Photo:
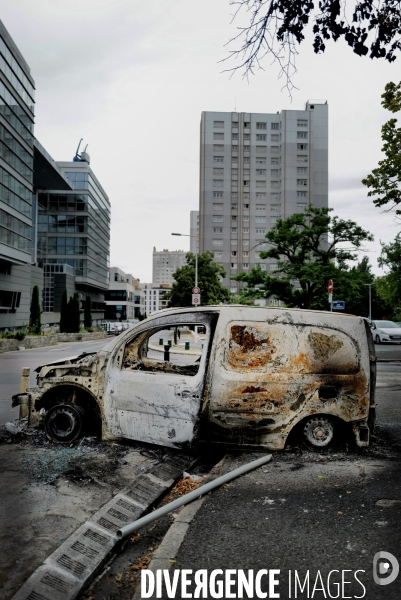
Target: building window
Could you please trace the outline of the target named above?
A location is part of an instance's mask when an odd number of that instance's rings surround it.
[[[223,204],[221,203],[213,203],[213,210],[223,210]]]
[[[308,123],[308,122],[309,121],[305,120],[298,119],[297,122],[297,127],[307,127]]]
[[[296,206],[298,211],[304,211],[307,207],[307,203],[305,202],[306,203],[301,202],[297,202],[297,204]]]
[[[265,212],[266,210],[266,205],[264,204],[257,204],[256,207],[256,211],[259,212]]]
[[[214,191],[213,194],[213,198],[223,198],[223,192],[218,192]]]
[[[224,128],[224,121],[214,121],[213,123],[213,127],[216,128]]]
[[[231,220],[233,221],[237,221],[237,215],[231,215]]]
[[[243,251],[243,257],[249,257],[249,251]]]
[[[246,152],[250,150],[250,146],[248,145],[244,145],[244,151]]]
[[[264,216],[256,216],[255,219],[256,223],[266,223],[266,217]]]
[[[233,262],[235,263],[231,263],[231,267],[232,269],[236,269],[237,267],[237,263]]]
[[[281,169],[271,169],[271,176],[281,176]]]
[[[222,259],[223,257],[223,252],[219,251],[215,252],[214,253],[214,258],[217,259]]]
[[[248,205],[247,203],[243,205],[243,207],[245,210],[249,209],[249,203]]]
[[[306,174],[307,172],[307,167],[297,167],[297,173],[300,174]]]
[[[231,227],[231,233],[237,233],[237,227]]]
[[[231,173],[233,175],[237,175],[238,173],[238,168],[232,168]]]
[[[267,123],[265,122],[257,122],[256,125],[256,129],[261,130],[266,130],[267,128]]]
[[[221,239],[213,239],[212,241],[212,245],[215,246],[222,246],[223,244],[223,240]]]
[[[279,130],[280,126],[279,127],[279,123],[271,123],[271,129],[274,130]]]
[[[232,210],[237,210],[237,206],[239,205],[236,204],[232,204],[231,207]]]
[[[271,165],[279,165],[280,163],[280,159],[275,157],[272,157],[271,160]]]
[[[232,163],[238,163],[238,156],[232,156],[232,160],[231,158]]]
[[[278,269],[278,265],[276,264],[270,264],[270,270],[273,271],[277,271]]]
[[[281,187],[281,183],[280,181],[272,180],[271,183],[271,188],[279,188]]]
[[[266,169],[256,169],[256,175],[259,176],[266,176]]]
[[[234,246],[232,245],[236,246],[237,244],[237,239],[231,239],[231,246]]]
[[[297,139],[307,139],[307,132],[297,132]]]
[[[279,153],[280,149],[280,147],[278,146],[271,146],[271,152],[277,154]]]
[[[300,163],[306,163],[308,161],[308,157],[305,155],[298,155],[297,158],[297,162]]]
[[[224,162],[224,158],[221,156],[214,156],[213,158],[213,162],[216,163],[222,163]]]
[[[266,193],[257,192],[256,195],[256,199],[265,199],[266,197]]]
[[[214,223],[215,222],[223,222],[223,215],[213,215],[212,219]]]
[[[244,215],[243,217],[243,221],[245,222],[249,221],[249,215]]]
[[[264,234],[266,233],[266,229],[261,229],[257,228],[256,230],[256,234]]]
[[[237,288],[235,286],[231,286],[230,289],[230,290],[232,293],[236,293],[237,292]]]
[[[264,157],[257,157],[256,160],[256,164],[258,165],[262,165],[266,164],[266,158]]]
[[[249,163],[250,161],[250,157],[244,157],[243,159],[244,163]]]
[[[224,138],[224,133],[214,133],[213,135],[213,139],[216,140],[223,140]]]
[[[214,144],[213,147],[213,151],[218,152],[223,152],[224,150],[224,145],[216,144]]]
[[[305,143],[297,143],[297,150],[305,150],[306,152],[307,148],[307,144]]]
[[[213,175],[223,175],[224,173],[224,169],[222,168],[213,168]]]
[[[266,271],[266,264],[262,263],[260,266],[260,267],[262,271]]]
[[[246,175],[250,175],[250,169],[248,168],[244,169],[243,170],[243,174]]]
[[[256,187],[258,188],[262,187],[266,187],[266,181],[258,180],[256,180]]]
[[[249,263],[243,263],[243,268],[248,269],[249,267]]]
[[[244,140],[250,140],[250,134],[244,134],[244,137],[243,135]]]
[[[297,185],[300,186],[307,186],[307,179],[297,179]]]
[[[297,191],[297,197],[306,198],[307,196],[307,192],[305,191]]]
[[[250,185],[250,181],[248,180],[244,180],[243,183],[244,186],[248,186]]]
[[[238,122],[234,121],[232,123],[232,127],[234,128],[238,128]]]
[[[249,227],[244,227],[243,229],[243,233],[249,233]]]
[[[232,180],[231,183],[232,187],[238,187],[238,180]]]
[[[279,212],[281,207],[281,205],[277,204],[271,204],[271,208],[270,206],[272,212]]]
[[[237,251],[231,251],[231,255],[232,257],[236,257],[237,255]]]
[[[249,239],[244,239],[243,241],[243,245],[245,246],[249,246]]]
[[[279,218],[280,217],[272,216],[270,218],[271,223],[273,224],[277,223],[277,222]]]
[[[266,146],[256,146],[256,152],[259,153],[266,153]]]
[[[280,141],[280,139],[279,134],[271,134],[271,140],[272,142],[276,142]]]
[[[232,133],[232,140],[238,140],[238,133]]]
[[[250,123],[248,122],[244,122],[244,128],[249,128],[250,127]]]
[[[218,233],[223,233],[223,228],[221,227],[214,227],[213,229],[213,233],[220,234]]]
[[[238,194],[238,192],[231,192],[231,198],[237,198]]]
[[[245,199],[249,199],[250,197],[250,193],[248,192],[244,192],[243,194],[243,198]]]
[[[234,152],[238,152],[238,145],[232,145],[232,151]]]
[[[267,138],[266,134],[256,134],[256,141],[266,141],[266,136]]]
[[[220,180],[214,179],[213,182],[213,187],[223,187],[224,183],[224,181],[219,179]]]

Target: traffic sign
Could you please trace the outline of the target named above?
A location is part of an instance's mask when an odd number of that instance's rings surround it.
[[[196,306],[199,305],[200,305],[200,294],[192,294],[192,304]]]
[[[333,293],[333,281],[330,279],[328,283],[328,293],[331,294]]]
[[[192,294],[196,295],[200,294],[200,288],[196,286],[197,287],[192,288]]]
[[[334,301],[333,300],[332,305],[333,310],[344,310],[345,308],[345,301]]]
[[[333,297],[332,293],[329,293],[329,303],[332,303],[332,297]]]

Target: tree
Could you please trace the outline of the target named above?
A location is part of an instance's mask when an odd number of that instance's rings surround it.
[[[198,282],[201,292],[201,301],[202,305],[211,305],[218,304],[229,299],[229,294],[228,290],[224,288],[220,280],[226,276],[226,272],[222,266],[214,262],[213,252],[207,251],[198,255]],[[186,256],[187,264],[176,270],[173,276],[176,281],[168,295],[168,299],[171,307],[182,306],[192,306],[192,289],[195,283],[195,255],[189,252]]]
[[[270,275],[261,269],[259,264],[248,273],[241,273],[231,279],[248,283],[248,288],[244,293],[250,297],[278,298],[290,306],[313,308],[317,297],[321,296],[325,288],[327,303],[327,281],[333,279],[338,270],[347,271],[347,261],[356,260],[356,251],[361,249],[363,241],[373,241],[373,236],[352,221],[330,216],[332,209],[309,206],[303,213],[297,213],[285,219],[280,219],[272,229],[265,236],[270,247],[267,251],[261,251],[259,256],[263,259],[269,258],[277,260],[276,275]]]
[[[67,291],[65,288],[64,291],[62,295],[60,313],[60,333],[67,332],[68,330],[68,324],[69,320],[68,311],[68,306]]]
[[[229,41],[239,41],[241,45],[238,49],[230,52],[230,57],[239,58],[240,64],[232,70],[243,69],[245,77],[261,67],[261,63],[266,56],[279,64],[280,74],[285,77],[289,91],[294,87],[291,82],[291,77],[296,71],[296,58],[299,46],[305,38],[306,29],[312,21],[313,47],[315,53],[324,53],[327,42],[332,39],[335,43],[340,39],[344,39],[355,54],[372,58],[382,58],[391,63],[395,60],[397,52],[401,49],[401,13],[399,0],[354,0],[348,3],[344,0],[321,0],[317,3],[312,0],[229,0],[235,8],[233,19],[239,18],[245,13],[246,24],[238,28],[240,32]]]
[[[66,332],[71,333],[78,333],[80,329],[80,299],[79,295],[76,291],[73,296],[70,297],[67,308],[67,317],[68,319]]]
[[[86,297],[85,303],[84,316],[84,326],[87,330],[88,329],[92,327],[92,303],[91,296],[88,294]]]
[[[36,334],[41,334],[41,312],[40,299],[39,288],[36,284],[33,288],[30,307],[30,319],[29,324],[30,332]]]
[[[381,134],[384,144],[382,148],[385,158],[378,163],[378,166],[361,182],[370,189],[367,196],[376,197],[372,202],[379,207],[390,204],[390,210],[401,204],[401,128],[397,127],[397,119],[391,119],[382,126]],[[401,110],[401,82],[397,85],[390,81],[385,87],[385,91],[382,95],[383,100],[381,104],[389,111],[395,113]],[[401,216],[401,209],[396,208],[395,213]]]
[[[385,276],[378,278],[377,284],[379,295],[390,305],[394,312],[401,311],[401,233],[398,233],[393,243],[386,244],[381,243],[382,249],[381,254],[378,260],[379,266],[383,268],[387,267],[390,271]]]

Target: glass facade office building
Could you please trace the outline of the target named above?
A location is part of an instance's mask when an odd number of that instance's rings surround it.
[[[31,280],[32,199],[33,186],[34,124],[35,87],[29,67],[1,21],[0,22],[0,328],[20,326],[29,318],[29,307]]]
[[[43,311],[48,312],[58,311],[59,307],[55,303],[55,288],[54,281],[56,273],[69,273],[74,276],[76,289],[91,294],[94,312],[104,311],[104,293],[109,287],[110,206],[108,197],[86,161],[73,162],[57,162],[58,167],[71,183],[72,191],[39,191],[37,197],[38,206],[37,225],[37,260],[44,270]]]

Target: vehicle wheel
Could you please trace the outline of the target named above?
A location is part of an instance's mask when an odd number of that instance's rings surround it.
[[[380,344],[381,343],[380,338],[379,334],[378,336],[377,334],[375,337],[375,342],[376,344]]]
[[[50,439],[59,443],[70,443],[80,438],[83,432],[85,415],[84,411],[81,407],[76,405],[61,404],[52,407],[47,413],[45,417],[45,429],[47,434]]]
[[[325,416],[316,416],[308,419],[304,425],[303,430],[303,442],[307,448],[320,450],[328,448],[333,442],[335,438],[335,427],[333,421],[329,418]]]

